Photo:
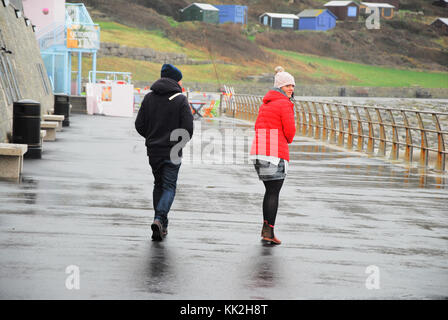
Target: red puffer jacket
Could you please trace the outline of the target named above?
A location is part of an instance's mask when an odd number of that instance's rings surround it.
[[[264,155],[277,157],[289,161],[289,149],[288,144],[292,142],[296,131],[294,115],[294,104],[282,93],[274,90],[270,90],[263,99],[263,103],[260,107],[257,119],[255,125],[255,136],[252,145],[250,155]]]

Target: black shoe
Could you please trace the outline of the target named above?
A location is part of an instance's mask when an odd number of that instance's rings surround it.
[[[151,226],[152,232],[153,230],[152,239],[154,241],[162,241],[163,239],[163,229],[162,225],[159,220],[155,219]]]
[[[162,233],[163,237],[166,237],[168,233],[168,219],[167,217],[165,221],[162,225]]]

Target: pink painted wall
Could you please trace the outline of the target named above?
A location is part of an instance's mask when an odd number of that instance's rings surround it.
[[[56,23],[61,24],[65,23],[65,0],[22,0],[23,4],[24,11],[24,15],[31,20],[32,24],[37,25],[37,32],[44,30],[49,24]],[[44,7],[45,8],[49,9],[47,16],[43,12]]]

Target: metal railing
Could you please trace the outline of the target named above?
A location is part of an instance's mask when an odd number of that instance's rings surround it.
[[[132,77],[132,73],[128,72],[105,71],[100,71],[90,70],[89,73],[89,83],[92,83],[94,78],[98,81],[104,80],[108,80],[116,82],[117,81],[123,81],[129,84],[131,84]]]
[[[303,100],[295,98],[295,111],[297,134],[309,137],[352,150],[390,159],[392,161],[403,161],[409,164],[417,163],[419,167],[434,169],[438,172],[447,172],[446,158],[448,154],[446,140],[448,131],[442,129],[442,124],[448,125],[448,113],[376,106],[360,105],[353,105]],[[234,94],[230,97],[222,99],[221,111],[228,116],[255,122],[263,96]]]
[[[66,46],[65,40],[66,30],[64,24],[53,23],[35,35],[37,39],[40,51],[46,50],[54,46]]]
[[[100,32],[99,25],[94,23],[93,22],[84,4],[66,3],[65,20],[64,22],[55,22],[47,26],[41,30],[39,28],[36,34],[41,52],[56,46],[75,49],[79,49],[98,50],[100,47]]]
[[[80,3],[67,3],[65,4],[66,14],[66,23],[70,25],[72,24],[87,25],[95,25],[95,24],[91,18],[84,4]]]

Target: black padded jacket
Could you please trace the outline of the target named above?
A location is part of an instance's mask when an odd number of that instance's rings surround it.
[[[138,133],[146,139],[147,153],[149,157],[160,157],[169,159],[172,148],[184,138],[191,139],[193,132],[193,118],[187,98],[182,94],[182,90],[180,86],[175,80],[168,78],[160,78],[151,87],[151,91],[145,96],[135,121],[135,127]],[[184,135],[172,134],[177,129],[183,129]],[[179,156],[183,156],[181,147],[179,151]],[[186,144],[187,141],[182,141]]]

